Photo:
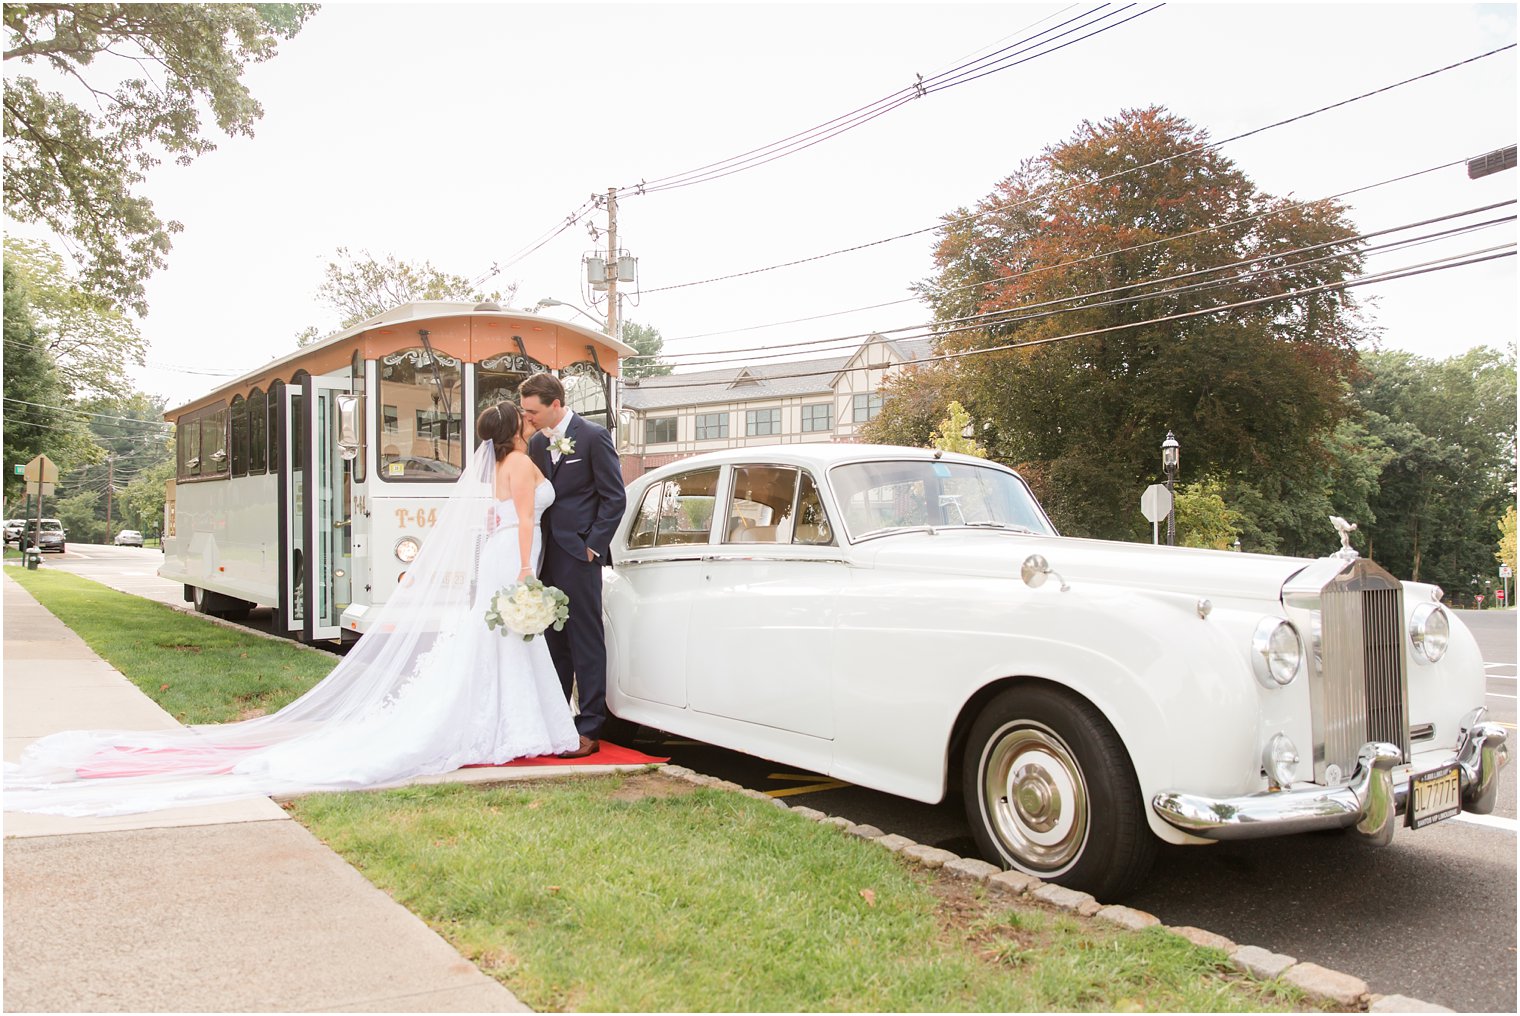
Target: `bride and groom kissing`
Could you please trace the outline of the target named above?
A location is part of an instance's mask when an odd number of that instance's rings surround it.
[[[394,592],[376,610],[368,631],[321,682],[274,714],[233,723],[163,730],[67,731],[46,736],[25,747],[19,763],[5,763],[5,810],[73,815],[121,814],[250,797],[395,785],[477,764],[499,764],[525,756],[585,757],[597,753],[606,722],[607,661],[602,618],[602,569],[612,564],[610,545],[627,503],[620,465],[610,432],[566,407],[564,386],[553,375],[536,373],[519,387],[520,406],[508,400],[483,410],[477,422],[478,454],[448,492],[437,521]],[[569,616],[563,630],[546,629],[540,639],[505,637],[488,629],[485,613],[494,595],[534,575],[569,596]],[[578,716],[568,703],[578,693]]]

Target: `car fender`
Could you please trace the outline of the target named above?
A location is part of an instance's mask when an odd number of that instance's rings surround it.
[[[919,800],[938,801],[960,778],[958,758],[951,756],[954,737],[982,701],[1003,688],[1034,679],[1058,685],[1091,702],[1112,724],[1125,745],[1145,796],[1181,785],[1205,791],[1237,786],[1243,773],[1255,775],[1260,751],[1258,690],[1236,646],[1237,628],[1200,617],[1197,599],[1175,594],[1151,594],[1090,584],[1061,593],[1055,582],[1033,590],[1014,580],[937,581],[919,575],[900,582],[881,578],[853,591],[841,613],[841,666],[835,690],[837,716],[834,776]],[[1152,829],[1169,839],[1178,839],[1175,830],[1153,817]],[[926,624],[925,618],[944,618],[941,624]]]

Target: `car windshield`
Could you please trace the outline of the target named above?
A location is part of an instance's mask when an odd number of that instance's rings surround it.
[[[63,530],[63,526],[60,520],[53,519],[43,519],[41,526],[42,530],[48,532],[59,532]]]
[[[852,541],[900,529],[930,527],[970,527],[1022,531],[1054,535],[1053,529],[1022,479],[1000,468],[943,460],[863,462],[835,467],[830,474],[835,495],[844,515],[844,523]]]

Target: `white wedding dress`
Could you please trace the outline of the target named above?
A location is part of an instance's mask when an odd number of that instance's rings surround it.
[[[6,765],[4,810],[76,815],[128,813],[253,796],[393,785],[475,764],[499,764],[519,757],[556,754],[577,748],[580,739],[542,635],[530,641],[486,627],[485,614],[491,595],[515,583],[520,570],[518,521],[514,504],[491,497],[490,444],[477,450],[476,469],[460,480],[397,594],[378,611],[371,629],[322,682],[277,713],[245,722],[163,731],[69,731],[44,737],[26,748],[19,763]],[[555,497],[552,485],[545,479],[535,487],[532,560],[537,562],[542,546],[540,519]]]

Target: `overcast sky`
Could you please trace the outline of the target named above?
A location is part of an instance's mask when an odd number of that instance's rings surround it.
[[[142,388],[181,403],[215,386],[217,377],[183,370],[241,372],[291,351],[298,330],[339,324],[314,296],[337,246],[432,263],[452,273],[479,277],[543,234],[597,191],[676,173],[756,148],[852,110],[977,53],[1096,6],[998,4],[702,5],[385,5],[328,3],[273,60],[250,69],[246,80],[265,109],[254,138],[228,139],[188,167],[160,166],[146,187],[161,216],[186,226],[148,290],[151,368],[136,373]],[[643,288],[673,285],[811,256],[932,226],[945,211],[977,201],[1025,157],[1120,109],[1160,103],[1222,139],[1515,42],[1514,5],[1171,5],[1027,64],[910,103],[843,136],[762,167],[708,183],[621,201],[619,242],[638,258]],[[1223,147],[1266,192],[1314,199],[1515,143],[1515,50]],[[925,307],[912,301],[771,329],[728,331],[907,299],[909,283],[931,273],[932,233],[739,280],[645,294],[624,315],[660,329],[672,354],[834,337],[926,321]],[[1512,258],[1372,287],[1383,345],[1438,358],[1481,344],[1507,347],[1516,337],[1516,260]],[[1349,198],[1357,225],[1375,230],[1515,198],[1515,170],[1473,182],[1460,166]],[[580,224],[486,284],[519,283],[519,307],[543,297],[581,301],[581,256],[596,245]],[[1514,241],[1512,224],[1372,260],[1374,270]]]

